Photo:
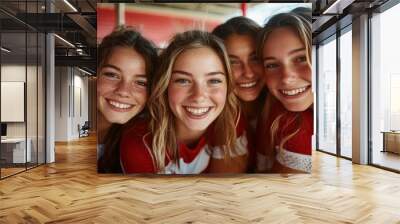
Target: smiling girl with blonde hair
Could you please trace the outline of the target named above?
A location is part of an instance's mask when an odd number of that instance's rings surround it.
[[[121,161],[125,173],[196,174],[206,172],[243,172],[246,165],[242,158],[247,156],[247,141],[244,129],[245,125],[239,115],[239,108],[234,89],[229,61],[225,48],[221,40],[207,32],[197,31],[188,31],[176,35],[166,49],[161,52],[159,68],[153,80],[152,91],[148,104],[151,120],[124,133],[121,143]]]

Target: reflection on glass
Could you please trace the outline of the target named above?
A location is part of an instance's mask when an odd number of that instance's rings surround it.
[[[340,70],[341,68],[340,77],[340,101],[341,139],[341,145],[340,149],[341,151],[341,155],[350,158],[352,157],[352,34],[351,30],[342,35],[340,38]]]
[[[0,30],[1,34],[1,47],[7,50],[1,50],[1,105],[2,137],[0,151],[0,177],[3,178],[32,167],[45,161],[45,92],[45,79],[44,75],[45,55],[45,35],[30,27],[18,22],[14,23],[3,23]],[[8,1],[0,4],[21,15],[26,12],[31,13],[40,13],[45,11],[45,0],[40,1]],[[0,12],[1,21],[13,21],[14,19]],[[34,19],[39,17],[32,16]]]
[[[27,164],[28,168],[32,167],[37,165],[37,71],[37,33],[31,32],[33,33],[27,33],[28,43],[27,50],[28,53],[27,58],[28,59],[27,64],[27,109],[27,142],[31,151],[29,160]]]
[[[30,161],[31,150],[26,151],[26,123],[24,115],[25,106],[26,72],[26,37],[25,33],[7,33],[3,32],[1,36],[2,47],[6,46],[10,50],[9,52],[1,51],[1,108],[1,122],[7,126],[7,132],[1,141],[1,150],[2,168],[1,172],[2,178],[25,170],[26,161]]]
[[[332,153],[336,153],[336,40],[333,36],[333,40],[319,46],[318,51],[318,108],[319,112],[317,121],[319,126],[318,131],[318,145],[319,149],[328,152]]]
[[[372,91],[371,107],[372,109],[371,116],[372,126],[372,163],[393,169],[400,170],[400,133],[396,132],[400,130],[400,102],[399,98],[400,94],[400,64],[398,61],[398,52],[400,52],[400,46],[398,42],[400,35],[393,27],[397,27],[397,24],[400,19],[400,5],[397,5],[380,14],[376,14],[371,20],[372,30],[372,75],[371,85]],[[385,140],[382,132],[389,132],[394,134],[391,138]]]
[[[44,71],[45,65],[45,56],[46,58],[45,49],[45,35],[39,32],[38,39],[39,37],[38,44],[38,75],[37,79],[38,85],[37,84],[38,94],[38,103],[37,107],[38,107],[38,120],[37,153],[38,153],[37,160],[38,164],[42,164],[45,163],[45,75]]]

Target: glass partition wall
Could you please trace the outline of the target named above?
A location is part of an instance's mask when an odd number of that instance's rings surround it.
[[[2,32],[1,37],[2,54],[1,59],[1,121],[2,125],[1,154],[2,163],[1,170],[1,178],[9,175],[20,172],[26,169],[26,164],[25,160],[30,156],[30,152],[26,150],[26,125],[25,110],[27,65],[26,62],[27,55],[26,48],[26,32]]]
[[[340,105],[339,109],[340,113],[340,155],[347,158],[352,158],[352,32],[351,25],[341,31],[339,55],[340,73],[339,89]]]
[[[336,76],[337,78],[336,69],[336,34],[320,44],[317,51],[318,57],[318,78],[317,89],[318,125],[318,137],[317,141],[318,149],[329,153],[336,154],[336,131],[337,133],[336,124]]]
[[[1,112],[1,131],[2,135],[0,149],[0,179],[18,173],[45,163],[45,48],[45,35],[39,31],[17,19],[29,13],[34,13],[42,9],[41,1],[30,2],[26,1],[17,1],[11,2],[15,5],[7,5],[7,1],[0,3],[0,38],[1,54],[0,58],[1,104],[0,108]],[[14,6],[21,10],[15,14],[8,13],[7,9]]]
[[[352,27],[349,25],[335,34],[321,42],[317,46],[316,54],[317,60],[317,102],[317,150],[349,159],[352,159],[352,31]]]

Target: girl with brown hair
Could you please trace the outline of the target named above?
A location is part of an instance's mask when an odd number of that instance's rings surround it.
[[[235,84],[235,93],[239,100],[242,113],[245,117],[248,124],[246,130],[250,145],[255,143],[257,121],[260,115],[267,93],[267,89],[264,82],[262,62],[256,53],[256,39],[261,27],[254,21],[246,17],[239,16],[230,19],[224,23],[216,27],[212,33],[222,39],[227,50],[230,61]],[[249,166],[248,171],[252,172],[255,168],[255,153],[251,152],[248,161]]]
[[[136,118],[145,116],[143,112],[149,92],[149,86],[153,72],[153,68],[156,62],[157,54],[153,44],[132,28],[120,27],[114,31],[103,39],[98,48],[98,68],[97,93],[98,123],[98,172],[122,172],[120,165],[119,141],[121,132],[125,126],[130,126],[135,122]]]

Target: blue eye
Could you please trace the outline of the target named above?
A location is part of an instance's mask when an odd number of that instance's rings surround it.
[[[184,85],[188,84],[191,82],[187,79],[180,78],[175,80],[174,79],[174,83],[176,83]]]
[[[223,82],[222,80],[218,79],[210,79],[208,82],[211,84],[219,84]]]

